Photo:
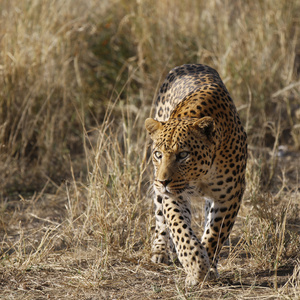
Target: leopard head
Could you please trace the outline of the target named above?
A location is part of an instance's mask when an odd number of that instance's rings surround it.
[[[145,126],[153,141],[153,147],[152,156],[155,172],[155,176],[154,187],[156,191],[162,194],[168,194],[179,195],[184,192],[193,193],[193,189],[195,189],[197,184],[209,171],[213,162],[215,150],[215,125],[214,120],[210,117],[206,117],[199,119],[194,118],[180,119],[170,119],[166,122],[160,122],[150,118],[146,119]]]

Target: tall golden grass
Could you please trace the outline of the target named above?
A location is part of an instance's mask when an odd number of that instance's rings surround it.
[[[169,70],[182,63],[205,63],[218,70],[236,104],[248,134],[249,148],[249,160],[247,174],[248,185],[238,223],[233,231],[232,244],[224,264],[221,259],[221,276],[238,281],[242,287],[237,292],[225,283],[226,295],[241,299],[252,293],[258,297],[260,292],[277,297],[299,297],[299,162],[300,140],[300,4],[298,0],[232,1],[189,1],[117,0],[110,1],[80,0],[25,0],[3,0],[0,4],[0,184],[1,211],[0,215],[1,259],[0,271],[3,276],[3,296],[22,298],[22,289],[11,289],[8,277],[17,278],[22,274],[21,286],[28,279],[24,272],[30,270],[35,272],[30,282],[33,287],[45,265],[55,272],[55,276],[48,275],[53,288],[47,290],[50,296],[55,295],[55,282],[69,282],[65,288],[58,288],[60,297],[75,296],[85,297],[101,294],[106,287],[111,292],[121,278],[128,277],[131,283],[117,296],[128,295],[138,298],[139,292],[132,287],[149,278],[151,288],[142,289],[145,297],[210,297],[206,288],[192,294],[182,289],[181,269],[175,266],[154,271],[148,260],[153,225],[150,183],[152,179],[152,171],[149,162],[149,141],[143,127],[144,119],[150,115],[157,89]],[[258,277],[258,291],[255,285],[245,289],[242,284],[254,277]],[[259,275],[270,271],[267,288]],[[282,267],[291,270],[281,279]],[[200,220],[196,218],[194,226],[201,230]],[[212,288],[213,295],[220,297],[218,288]],[[157,282],[156,277],[163,278],[164,285]],[[176,278],[169,282],[166,277]],[[33,296],[40,296],[31,290]]]

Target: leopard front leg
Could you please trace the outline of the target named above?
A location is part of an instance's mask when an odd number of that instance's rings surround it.
[[[206,200],[205,205],[205,227],[203,235],[201,240],[203,245],[207,251],[210,262],[211,268],[211,272],[214,277],[218,278],[219,276],[217,269],[217,265],[220,251],[224,243],[229,236],[233,226],[236,219],[237,214],[240,207],[239,197],[241,200],[241,196],[234,199],[229,202],[221,203],[211,200]]]
[[[191,226],[191,214],[189,202],[183,200],[179,198],[170,198],[164,195],[163,202],[163,214],[167,222],[171,237],[175,246],[178,258],[187,274],[186,285],[191,286],[197,284],[204,279],[210,267],[209,259],[206,250],[193,232]]]
[[[164,215],[163,214],[163,209],[162,198],[160,195],[156,195],[154,202],[155,204],[155,213],[156,223],[155,234],[153,243],[152,248],[152,256],[151,261],[155,263],[167,263],[168,259],[168,255],[167,251],[169,238],[169,230],[168,230]]]

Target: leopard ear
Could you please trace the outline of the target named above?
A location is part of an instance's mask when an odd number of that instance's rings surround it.
[[[146,129],[150,134],[152,136],[160,129],[162,128],[162,123],[153,119],[154,118],[147,118],[145,121],[145,127]]]
[[[193,129],[197,131],[196,132],[200,133],[204,135],[209,139],[210,139],[213,137],[215,130],[215,124],[213,118],[209,117],[204,117],[200,119],[193,123]]]

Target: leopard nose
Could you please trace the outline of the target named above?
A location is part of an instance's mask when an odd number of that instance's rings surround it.
[[[168,180],[170,179],[166,180],[158,180],[165,188],[172,180],[173,179]]]

